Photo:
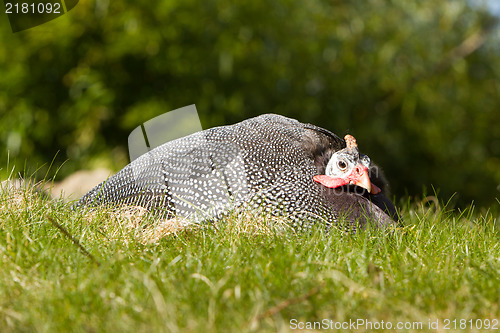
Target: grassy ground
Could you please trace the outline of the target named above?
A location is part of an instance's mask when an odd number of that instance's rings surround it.
[[[342,235],[336,231],[326,236],[319,227],[309,233],[293,231],[280,220],[248,216],[229,218],[213,227],[179,229],[165,222],[148,220],[140,210],[106,211],[84,215],[70,210],[68,205],[55,201],[45,201],[24,192],[5,191],[0,194],[0,332],[263,332],[340,328],[344,331],[364,332],[369,331],[414,332],[419,331],[476,331],[479,325],[491,332],[500,331],[500,231],[497,213],[447,212],[436,206],[407,205],[402,211],[406,226],[396,230],[367,230],[354,235]]]

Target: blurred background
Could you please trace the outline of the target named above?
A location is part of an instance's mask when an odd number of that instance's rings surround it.
[[[500,64],[499,3],[468,0],[364,0],[360,1],[310,0],[195,1],[191,0],[134,1],[84,0],[64,16],[32,29],[12,34],[6,13],[0,14],[0,171],[3,180],[13,172],[35,173],[38,178],[57,176],[59,180],[78,170],[105,167],[117,171],[128,163],[127,137],[134,128],[152,118],[185,105],[196,104],[203,128],[230,124],[264,113],[278,113],[327,128],[342,137],[349,132],[356,137],[361,149],[384,169],[396,198],[418,198],[436,191],[440,200],[452,199],[453,205],[460,207],[473,203],[483,207],[492,206],[500,196]]]

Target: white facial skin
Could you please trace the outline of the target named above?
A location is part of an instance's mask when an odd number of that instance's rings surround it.
[[[344,151],[340,151],[333,154],[330,160],[327,165],[325,172],[325,175],[335,178],[345,178],[350,175],[357,164],[360,163],[368,168],[369,168],[371,162],[369,157],[365,155],[355,156]]]

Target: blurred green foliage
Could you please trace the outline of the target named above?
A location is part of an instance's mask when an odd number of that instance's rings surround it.
[[[36,28],[12,34],[5,13],[0,17],[0,153],[2,172],[8,174],[7,159],[19,170],[39,166],[42,177],[55,155],[56,167],[67,160],[57,176],[62,177],[78,169],[106,165],[118,170],[128,162],[127,136],[138,125],[165,112],[190,104],[196,103],[204,128],[228,124],[264,113],[278,113],[327,128],[342,136],[349,132],[356,137],[362,150],[384,168],[396,195],[419,195],[424,187],[438,189],[441,199],[452,197],[460,205],[474,202],[488,206],[499,196],[500,172],[500,41],[496,19],[485,9],[460,0],[340,1],[336,0],[218,1],[130,1],[82,1],[66,15]]]

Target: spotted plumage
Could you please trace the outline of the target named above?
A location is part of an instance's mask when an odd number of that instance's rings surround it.
[[[353,193],[344,189],[330,189],[312,181],[315,175],[324,174],[328,162],[334,153],[346,147],[345,141],[325,129],[278,115],[266,114],[232,125],[208,129],[164,144],[139,157],[115,175],[97,186],[78,201],[76,207],[94,207],[104,204],[120,203],[141,206],[165,218],[179,215],[198,221],[217,218],[233,209],[250,207],[273,215],[286,216],[297,228],[306,227],[319,220],[329,225],[346,222],[341,228],[352,231],[359,225],[364,226],[370,218],[380,225],[394,224],[393,220],[387,214],[393,207],[389,200],[381,200],[389,208],[371,203],[367,195]]]

